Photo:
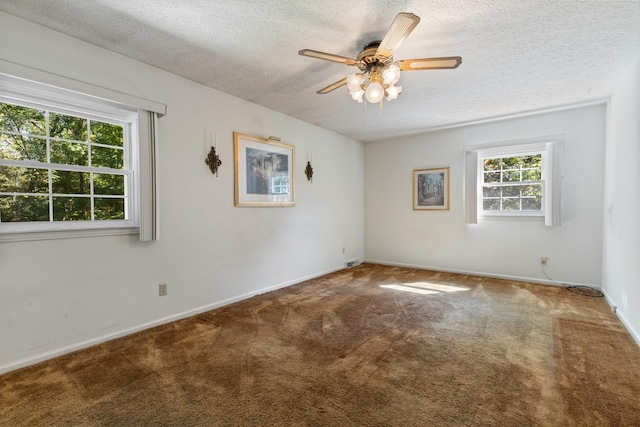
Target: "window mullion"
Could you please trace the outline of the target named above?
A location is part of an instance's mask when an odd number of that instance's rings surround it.
[[[101,166],[93,167],[78,165],[51,163],[47,163],[30,160],[24,160],[0,159],[0,165],[16,167],[32,168],[36,169],[59,170],[64,171],[92,173],[99,173],[115,175],[127,175],[128,171],[124,169],[115,169]]]

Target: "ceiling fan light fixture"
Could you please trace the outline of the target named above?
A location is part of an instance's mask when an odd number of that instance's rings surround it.
[[[389,85],[395,85],[399,81],[401,69],[397,64],[392,64],[385,68],[382,73],[383,83]]]
[[[347,84],[351,90],[352,87],[360,87],[364,80],[364,75],[354,73],[352,74],[347,75]]]
[[[347,75],[347,85],[351,96],[353,100],[357,101],[358,103],[362,103],[365,92],[363,88],[364,76],[363,74],[354,74],[356,73]]]
[[[365,93],[365,92],[361,90],[358,92],[353,92],[351,93],[352,99],[358,102],[359,103],[363,103],[363,97]]]
[[[391,85],[386,90],[387,95],[387,99],[388,101],[392,100],[397,99],[397,97],[401,92],[403,87],[399,86]]]
[[[373,103],[377,103],[381,101],[385,94],[385,89],[380,83],[376,82],[371,82],[367,87],[365,92],[365,96],[368,102]]]

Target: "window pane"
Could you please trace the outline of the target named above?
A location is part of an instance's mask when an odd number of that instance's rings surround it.
[[[502,174],[502,182],[520,182],[520,171],[518,170],[516,171],[504,171]]]
[[[0,222],[24,222],[45,221],[49,221],[49,213],[48,196],[0,196]]]
[[[500,191],[500,187],[484,187],[483,190],[483,197],[500,197],[501,193]]]
[[[46,142],[45,138],[31,137],[19,135],[0,134],[0,158],[16,160],[30,160],[42,162],[47,162],[46,151]]]
[[[535,169],[531,170],[523,170],[522,173],[522,181],[539,181],[542,179],[541,174],[541,169]]]
[[[484,182],[487,183],[500,182],[500,172],[485,172],[484,175]]]
[[[53,163],[88,166],[88,145],[61,141],[51,141],[50,149],[51,161]]]
[[[508,158],[502,158],[502,168],[503,170],[512,169],[520,169],[520,157],[510,157]]]
[[[541,168],[542,160],[542,158],[540,154],[536,155],[524,156],[520,159],[522,159],[522,167],[525,168]]]
[[[519,197],[520,195],[520,186],[505,186],[501,188],[503,192],[502,195],[504,197]]]
[[[91,203],[89,197],[53,197],[53,213],[54,221],[86,220],[91,220]]]
[[[115,169],[123,169],[124,165],[124,154],[123,150],[115,148],[111,148],[101,147],[92,146],[91,151],[92,166],[97,167],[107,167]]]
[[[122,175],[98,174],[94,174],[93,177],[94,190],[94,194],[107,195],[125,195],[125,177]]]
[[[62,194],[90,194],[90,173],[54,170],[53,170],[52,177],[52,189],[53,193]]]
[[[521,210],[520,209],[520,199],[518,198],[504,198],[502,202],[502,210],[507,211]]]
[[[125,219],[125,207],[124,198],[95,198],[94,204],[95,214],[95,220],[104,220]]]
[[[87,141],[87,129],[88,123],[87,119],[55,113],[50,113],[50,137],[79,141]]]
[[[483,163],[484,163],[484,171],[491,171],[500,170],[500,159],[485,159]]]
[[[522,209],[525,210],[531,210],[538,211],[542,210],[542,198],[540,197],[534,197],[530,198],[523,198],[522,201]]]
[[[540,197],[542,194],[542,185],[525,185],[523,186],[522,187],[522,196],[535,196]]]
[[[499,211],[500,209],[500,200],[498,199],[486,199],[484,200],[483,201],[483,209],[486,210],[495,210]]]
[[[46,169],[42,169],[18,167],[0,166],[0,192],[17,193],[48,193],[48,173]]]
[[[19,133],[44,136],[46,135],[46,112],[35,109],[2,103],[0,103],[0,129]]]
[[[123,147],[124,145],[123,126],[95,121],[91,121],[91,142],[101,144]]]

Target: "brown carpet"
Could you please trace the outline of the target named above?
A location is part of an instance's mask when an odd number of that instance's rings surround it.
[[[125,426],[571,426],[640,426],[640,350],[603,299],[575,295],[563,288],[412,269],[365,264],[146,331],[0,376],[0,426],[82,425]]]

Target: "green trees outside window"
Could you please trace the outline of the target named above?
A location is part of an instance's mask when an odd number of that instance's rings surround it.
[[[72,221],[76,220],[120,220],[126,218],[127,185],[128,172],[125,167],[125,126],[61,113],[0,102],[0,222]]]
[[[488,158],[483,160],[483,191],[482,198],[483,210],[494,211],[541,211],[543,207],[542,158],[541,154],[496,158]]]

